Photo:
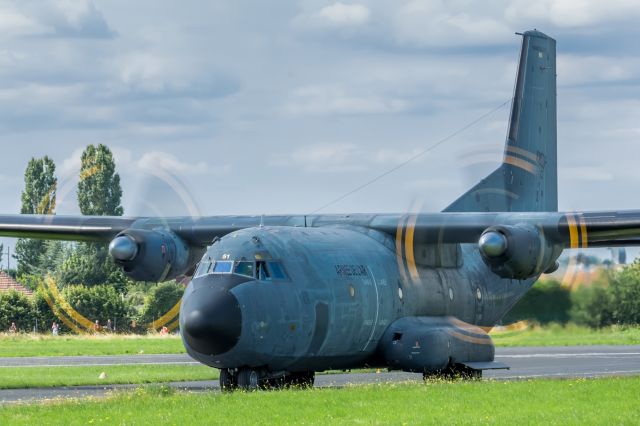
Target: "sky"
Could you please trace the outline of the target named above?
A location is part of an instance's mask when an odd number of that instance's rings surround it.
[[[0,214],[18,213],[24,170],[30,158],[48,155],[56,161],[59,180],[58,214],[78,214],[75,192],[81,152],[86,145],[102,143],[112,148],[124,190],[123,205],[127,215],[188,215],[310,213],[406,160],[507,101],[512,95],[521,38],[514,33],[536,28],[557,39],[558,81],[559,210],[640,209],[638,159],[640,151],[640,57],[638,53],[640,2],[625,0],[539,0],[508,0],[485,2],[469,0],[325,1],[313,0],[293,2],[114,0],[0,1]],[[438,212],[500,163],[506,133],[508,105],[394,173],[322,211],[328,213],[361,212],[401,212],[417,208]]]

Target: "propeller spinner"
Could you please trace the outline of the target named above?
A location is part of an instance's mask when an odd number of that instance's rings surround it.
[[[109,253],[115,260],[122,261],[129,261],[133,260],[136,256],[138,252],[138,246],[136,242],[130,237],[125,235],[121,235],[113,239],[109,245]]]

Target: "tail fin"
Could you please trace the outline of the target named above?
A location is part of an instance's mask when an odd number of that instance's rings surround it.
[[[500,167],[444,210],[450,212],[458,212],[557,211],[557,160],[556,95],[556,45],[555,40],[536,30],[524,32],[508,132],[503,161]]]

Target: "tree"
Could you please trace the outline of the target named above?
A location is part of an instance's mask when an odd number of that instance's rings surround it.
[[[123,214],[123,209],[121,205],[122,191],[120,183],[120,177],[116,171],[116,166],[111,152],[107,146],[101,144],[97,146],[91,145],[87,146],[81,157],[80,180],[78,184],[77,192],[80,211],[83,215],[112,216],[119,216]],[[61,265],[59,277],[62,284],[75,284],[92,285],[101,284],[124,285],[125,277],[107,253],[107,247],[103,244],[81,244],[77,245],[75,250]]]
[[[55,175],[55,164],[50,157],[46,156],[39,159],[33,158],[29,161],[25,173],[25,187],[21,195],[21,214],[43,214],[50,215],[55,213],[56,203],[57,179]],[[18,262],[18,275],[34,273],[40,269],[40,256],[45,250],[45,242],[41,240],[19,239],[16,244],[14,257]]]
[[[101,325],[105,325],[109,318],[118,325],[118,331],[129,330],[134,311],[117,292],[112,286],[103,285],[99,285],[91,287],[79,286],[67,286],[62,293],[63,296],[74,309],[84,316],[92,321],[99,320]]]
[[[621,324],[640,324],[640,260],[636,260],[635,262],[614,275],[610,285],[611,296],[613,300],[613,308],[615,321]]]
[[[7,331],[13,321],[15,323],[19,331],[30,331],[33,326],[32,309],[29,299],[24,295],[13,290],[4,293],[0,293],[0,330]]]
[[[51,327],[53,322],[57,322],[59,327],[59,331],[63,333],[71,331],[56,315],[52,310],[47,301],[46,291],[41,285],[34,293],[32,301],[33,316],[37,320],[38,326],[38,331],[44,333],[51,333]]]
[[[571,318],[575,323],[588,326],[592,328],[598,328],[608,326],[614,323],[614,303],[608,287],[600,285],[593,285],[589,287],[581,287],[571,293],[572,306],[570,312]]]
[[[184,287],[176,282],[166,282],[155,286],[145,301],[140,320],[144,323],[150,323],[168,312],[180,299],[184,292]]]
[[[508,323],[516,322],[522,320],[533,320],[543,324],[552,322],[565,323],[569,320],[569,311],[571,307],[570,292],[558,282],[554,280],[546,280],[542,281],[538,281],[525,295],[509,312],[502,321]]]
[[[81,169],[77,192],[80,210],[83,215],[99,215],[120,216],[124,213],[121,204],[122,191],[120,183],[120,177],[116,171],[115,161],[109,148],[101,144],[97,146],[89,145],[84,151],[81,158]]]

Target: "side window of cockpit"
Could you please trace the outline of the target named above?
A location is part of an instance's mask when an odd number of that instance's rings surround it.
[[[197,270],[194,277],[198,277],[206,274],[209,273],[211,268],[212,262],[208,260],[204,261],[202,261],[199,265]]]
[[[235,266],[234,271],[235,274],[247,276],[253,278],[254,276],[254,263],[250,261],[238,261],[240,262],[236,262]]]
[[[268,281],[272,280],[271,279],[271,275],[268,270],[266,266],[266,262],[264,261],[258,261],[257,260],[256,265],[257,276],[259,280]]]
[[[280,262],[276,261],[267,262],[267,269],[270,274],[272,279],[277,280],[288,280],[289,278],[284,270],[284,266]]]

